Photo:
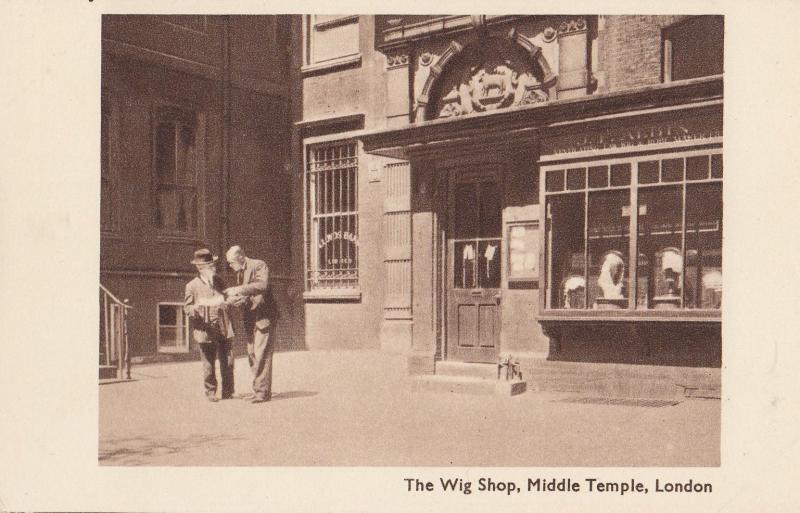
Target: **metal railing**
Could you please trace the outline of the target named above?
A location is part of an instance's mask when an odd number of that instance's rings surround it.
[[[126,298],[123,302],[113,295],[107,288],[100,284],[100,306],[101,310],[100,325],[100,364],[108,366],[116,365],[116,379],[131,379],[130,368],[130,359],[127,324],[128,310],[132,308]]]

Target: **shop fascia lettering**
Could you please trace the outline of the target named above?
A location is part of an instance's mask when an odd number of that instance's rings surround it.
[[[568,153],[581,151],[663,143],[684,140],[700,139],[719,136],[722,134],[719,130],[693,130],[683,124],[671,124],[646,127],[632,128],[622,131],[618,129],[611,129],[585,136],[580,139],[571,141],[565,141],[563,145],[555,149],[554,153]]]
[[[346,240],[358,245],[358,236],[350,232],[344,231],[336,231],[327,234],[327,235],[319,240],[318,248],[323,249],[326,245],[335,240]]]

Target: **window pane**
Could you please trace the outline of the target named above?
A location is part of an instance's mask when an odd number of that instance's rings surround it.
[[[550,198],[547,203],[548,217],[547,239],[548,243],[548,295],[550,308],[586,308],[586,293],[584,250],[584,194],[569,194]]]
[[[611,166],[611,186],[623,186],[630,185],[631,177],[631,166],[628,162],[623,164],[615,164]]]
[[[476,273],[478,249],[475,241],[458,241],[454,243],[454,288],[474,288],[477,286]]]
[[[179,337],[182,336],[182,332],[178,328],[170,327],[159,327],[159,347],[177,347],[182,344],[182,343]]]
[[[564,170],[555,170],[551,171],[546,171],[546,192],[555,192],[564,190]]]
[[[586,187],[585,182],[585,178],[586,170],[583,168],[578,168],[574,169],[567,169],[567,190],[581,190]]]
[[[717,309],[721,307],[722,290],[722,183],[708,183],[706,184],[691,184],[687,186],[686,209],[686,272],[684,294],[686,308],[694,308]]]
[[[158,305],[159,316],[159,320],[160,326],[176,326],[178,323],[178,316],[177,311],[179,307],[177,307],[174,305]]]
[[[659,161],[647,161],[638,163],[638,179],[639,183],[644,184],[659,183]]]
[[[615,191],[591,192],[588,199],[588,231],[589,279],[588,288],[589,304],[598,309],[616,309],[628,307],[628,274],[627,263],[629,251],[630,190],[616,190]]]
[[[190,126],[183,125],[179,129],[180,136],[178,138],[176,164],[177,170],[177,182],[182,184],[193,185],[195,182],[195,150],[194,129]]]
[[[709,158],[706,154],[702,156],[688,157],[686,160],[686,176],[687,180],[703,180],[708,178],[709,174]]]
[[[662,161],[662,175],[661,177],[663,182],[678,182],[683,180],[683,161],[682,157],[677,159],[666,159]]]
[[[478,201],[476,184],[472,183],[462,183],[455,186],[455,221],[456,239],[473,238],[478,236]]]
[[[311,35],[313,39],[311,46],[311,53],[312,63],[320,63],[338,58],[359,54],[359,27],[358,20],[356,19],[351,23],[346,23],[328,27],[321,29],[314,28]]]
[[[608,166],[596,166],[594,167],[589,167],[588,174],[588,182],[589,188],[604,188],[608,186]]]
[[[665,35],[672,43],[672,80],[680,80],[717,74],[721,74],[723,70],[723,16],[698,16],[668,29]]]
[[[479,186],[480,192],[480,209],[479,222],[480,224],[479,237],[483,238],[492,237],[501,237],[502,211],[500,193],[497,182],[481,182]]]
[[[637,295],[637,306],[641,308],[672,309],[680,307],[680,287],[683,270],[682,233],[682,186],[667,186],[639,190],[639,231],[638,235],[639,253],[639,279]]]
[[[165,189],[158,192],[156,200],[157,201],[156,212],[156,223],[159,228],[170,229],[174,230],[177,226],[177,208],[176,193],[174,189]]]
[[[478,286],[484,288],[499,288],[501,275],[500,270],[501,254],[500,239],[493,241],[482,241],[478,242],[478,253],[477,257],[478,265]]]
[[[175,125],[170,123],[162,123],[158,125],[156,139],[156,171],[158,183],[163,184],[175,184]]]

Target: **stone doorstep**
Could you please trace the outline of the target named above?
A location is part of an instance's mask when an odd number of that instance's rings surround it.
[[[473,363],[454,361],[449,361],[443,360],[435,363],[435,375],[470,377],[494,380],[497,380],[497,365],[490,363]]]
[[[493,380],[484,378],[446,375],[427,375],[412,377],[412,390],[420,392],[440,392],[459,393],[477,395],[487,395],[512,396],[524,393],[527,389],[527,382],[520,380],[497,380],[495,375]]]

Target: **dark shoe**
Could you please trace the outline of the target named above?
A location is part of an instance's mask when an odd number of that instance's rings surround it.
[[[226,394],[221,397],[222,400],[226,400],[234,398],[232,394]]]
[[[249,401],[252,404],[257,404],[266,402],[270,401],[270,398],[263,398],[255,397]]]

